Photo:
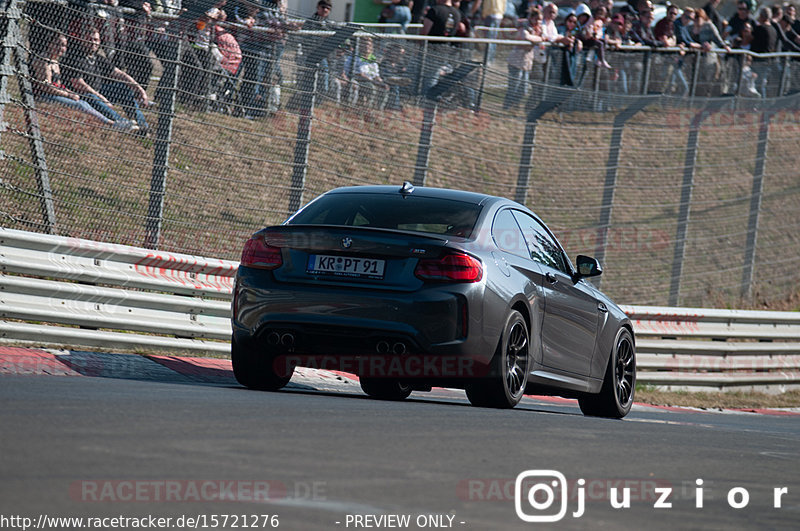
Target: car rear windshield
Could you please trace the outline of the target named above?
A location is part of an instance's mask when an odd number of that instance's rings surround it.
[[[426,233],[451,235],[470,238],[481,209],[481,205],[455,200],[416,196],[408,196],[367,193],[337,193],[322,196],[308,205],[290,220],[289,224],[314,224],[368,227],[403,230]]]

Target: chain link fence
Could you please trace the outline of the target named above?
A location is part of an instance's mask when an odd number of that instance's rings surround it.
[[[605,268],[600,287],[619,302],[633,304],[775,307],[790,301],[800,278],[794,263],[800,251],[800,156],[798,152],[800,67],[794,55],[754,58],[749,54],[690,54],[629,48],[608,52],[609,69],[597,66],[593,53],[574,54],[556,47],[539,50],[527,77],[510,76],[508,61],[523,42],[499,40],[494,61],[487,63],[485,39],[456,40],[367,32],[353,25],[326,25],[277,13],[251,27],[234,23],[212,24],[201,12],[152,16],[80,2],[2,2],[3,67],[0,100],[0,225],[7,227],[235,260],[246,238],[262,226],[278,223],[319,193],[343,185],[412,183],[471,190],[514,198],[532,208],[552,227],[570,255],[587,254],[599,257]],[[142,85],[153,104],[114,104],[120,119],[104,119],[42,98],[42,70],[59,60],[64,84],[82,73],[69,67],[68,54],[87,49],[96,29],[108,60]],[[67,51],[60,57],[53,43],[65,36]],[[119,81],[116,71],[107,71],[98,82]]]

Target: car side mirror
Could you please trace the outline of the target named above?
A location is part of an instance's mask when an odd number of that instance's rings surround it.
[[[578,272],[577,273],[577,279],[602,275],[602,269],[598,261],[594,258],[582,255],[578,255],[576,260]]]

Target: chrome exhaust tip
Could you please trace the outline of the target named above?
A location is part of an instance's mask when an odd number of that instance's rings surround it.
[[[278,345],[280,342],[280,335],[276,332],[272,332],[268,334],[266,339],[268,344],[272,346]]]
[[[295,342],[295,338],[293,334],[289,333],[286,333],[281,336],[280,341],[283,346],[289,347],[293,346]]]

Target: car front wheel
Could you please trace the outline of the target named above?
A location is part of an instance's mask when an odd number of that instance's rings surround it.
[[[622,418],[628,414],[633,404],[636,376],[635,348],[632,333],[626,328],[621,328],[617,334],[613,349],[610,355],[601,391],[597,394],[585,394],[578,399],[581,410],[585,415],[614,418]]]
[[[504,333],[499,343],[491,364],[489,378],[476,381],[466,386],[467,396],[471,404],[481,407],[512,408],[521,401],[527,384],[529,372],[529,334],[527,324],[520,312],[513,310],[509,316]]]

